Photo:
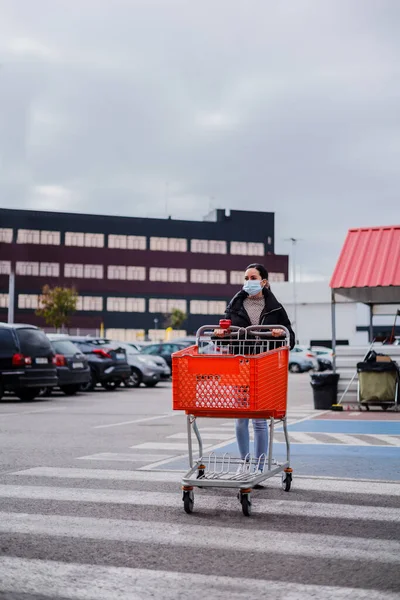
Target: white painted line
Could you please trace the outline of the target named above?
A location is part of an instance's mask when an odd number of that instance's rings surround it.
[[[152,462],[167,458],[166,456],[161,454],[157,454],[123,453],[99,453],[95,454],[86,456],[78,457],[77,460],[89,460],[112,461],[137,462]],[[169,460],[174,457],[173,456],[169,456]]]
[[[51,406],[53,407],[46,408],[42,408],[34,410],[16,412],[10,413],[12,412],[6,413],[2,413],[1,412],[0,417],[11,416],[17,416],[35,414],[40,414],[50,412],[66,411],[67,407],[63,407]]]
[[[93,429],[102,429],[127,425],[140,423],[150,421],[168,418],[169,417],[177,416],[180,413],[172,412],[157,416],[147,417],[134,420],[115,423],[95,426],[94,425]]]
[[[205,440],[226,440],[235,439],[235,434],[227,433],[216,432],[212,433],[211,432],[207,432],[202,428],[201,434],[201,438]],[[177,433],[172,435],[167,436],[167,439],[187,439],[187,433]],[[187,444],[186,447],[187,449]]]
[[[62,597],[68,600],[142,600],[147,597],[156,600],[174,600],[188,597],[188,590],[201,590],[201,595],[216,600],[224,600],[231,598],[237,600],[248,600],[250,589],[252,597],[263,598],[268,589],[268,597],[275,600],[308,600],[312,598],[334,598],[338,600],[398,600],[398,594],[377,590],[332,586],[326,586],[243,578],[177,572],[79,564],[11,557],[1,557],[0,561],[1,583],[3,592],[13,594],[43,596],[51,598]]]
[[[329,433],[331,432],[323,434],[336,439],[346,445],[359,446],[368,446],[372,445],[367,442],[368,441],[361,440],[353,436],[348,434],[333,433]],[[323,432],[318,432],[321,433]]]
[[[139,450],[160,450],[181,451],[188,451],[188,443],[170,442],[146,442],[138,445],[131,446],[132,449]],[[210,447],[208,446],[204,446],[204,450]]]
[[[317,440],[317,439],[306,433],[300,432],[290,432],[289,430],[289,441],[291,442],[305,444],[320,444],[321,442]]]
[[[383,441],[392,446],[400,446],[400,435],[396,436],[387,435],[383,434],[371,434],[371,436],[379,440]]]
[[[0,512],[0,532],[9,534],[36,535],[70,539],[89,539],[101,541],[116,541],[170,547],[184,547],[226,550],[237,548],[244,552],[277,555],[309,557],[339,560],[358,560],[361,564],[368,562],[400,565],[400,541],[316,534],[283,533],[276,531],[270,536],[263,530],[249,530],[244,529],[201,525],[191,525],[187,519],[180,524],[152,522],[150,528],[148,521],[135,521],[102,518],[61,516],[59,515]],[[183,511],[179,495],[177,501],[177,510]]]
[[[138,506],[151,506],[175,509],[182,506],[181,494],[177,484],[177,493],[170,493],[153,491],[149,492],[117,489],[97,489],[54,487],[6,485],[0,483],[0,498],[34,500],[105,504],[116,504]],[[252,509],[257,512],[285,517],[292,516],[346,520],[345,519],[400,523],[400,509],[376,507],[357,505],[280,500],[267,500],[257,499]],[[237,503],[235,497],[213,495],[207,498],[203,497],[198,497],[199,510],[213,511],[223,508],[227,510],[237,511]]]
[[[27,477],[42,477],[68,479],[84,479],[142,481],[170,482],[175,480],[171,473],[183,475],[186,471],[172,471],[136,470],[117,470],[50,467],[37,467],[15,472],[8,475]],[[326,477],[306,477],[294,475],[293,486],[299,491],[304,490],[323,491],[350,494],[362,494],[392,496],[400,496],[400,481],[392,482],[373,480],[360,480]],[[279,476],[268,480],[268,487],[281,487]],[[363,504],[362,498],[359,504]]]

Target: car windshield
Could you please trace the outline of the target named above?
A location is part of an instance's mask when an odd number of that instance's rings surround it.
[[[53,341],[52,344],[57,354],[69,355],[73,355],[78,354],[79,350],[76,345],[74,345],[71,341],[67,340],[56,340],[58,341]]]
[[[26,328],[20,328],[16,330],[20,345],[22,354],[29,356],[35,356],[39,357],[43,356],[47,356],[53,352],[50,342],[46,335],[40,329]]]

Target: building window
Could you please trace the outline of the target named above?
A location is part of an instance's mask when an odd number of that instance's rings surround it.
[[[19,260],[16,264],[16,273],[17,275],[26,276],[38,276],[39,274],[39,263],[37,262],[19,262]]]
[[[190,303],[190,314],[211,315],[222,315],[225,313],[227,305],[225,301],[218,301],[196,300],[192,300]]]
[[[0,243],[12,243],[13,237],[13,229],[7,228],[0,228]]]
[[[31,244],[54,245],[60,245],[60,232],[56,231],[36,230],[31,230],[19,229],[17,237],[17,243],[22,244]]]
[[[59,271],[60,271],[58,263],[40,263],[40,276],[59,277]]]
[[[84,265],[84,278],[89,279],[103,279],[103,266],[101,265],[95,265],[88,264]]]
[[[103,298],[96,296],[79,296],[77,302],[77,311],[103,311]]]
[[[220,270],[209,270],[208,273],[208,283],[213,284],[226,284],[227,282],[227,275],[226,271]]]
[[[9,295],[7,294],[2,293],[1,295],[0,293],[0,308],[8,308],[9,304]]]
[[[110,265],[109,267],[108,265],[107,273],[108,279],[115,280],[126,280],[126,270],[127,272],[126,266],[122,266]]]
[[[227,284],[227,275],[226,271],[222,270],[203,270],[191,269],[191,282],[194,283],[222,284]]]
[[[9,275],[11,271],[11,262],[9,261],[0,261],[0,275]]]
[[[40,244],[40,230],[30,230],[20,229],[18,230],[17,239],[17,243],[22,244]]]
[[[64,277],[71,278],[83,278],[83,264],[72,264],[66,263],[64,267]]]
[[[187,304],[186,300],[176,299],[150,299],[149,304],[149,313],[171,313],[175,309],[181,310],[186,313],[187,308]]]
[[[81,232],[66,232],[65,237],[65,245],[68,246],[72,246],[83,247],[84,245],[84,236],[85,234]]]
[[[269,273],[268,280],[271,282],[283,282],[285,281],[285,277],[284,273]]]
[[[107,297],[107,311],[112,312],[136,312],[145,313],[145,298]]]
[[[108,268],[108,279],[121,280],[135,280],[144,281],[146,278],[146,271],[145,267],[129,266],[128,267],[121,265],[109,265]]]
[[[40,243],[43,245],[60,245],[61,241],[61,237],[60,232],[56,231],[48,231],[42,230],[40,233]]]
[[[108,247],[111,248],[118,249],[141,250],[146,250],[146,236],[138,236],[116,235],[112,234],[108,236]]]
[[[104,247],[104,234],[94,233],[72,232],[66,232],[65,237],[65,246],[89,247],[93,247],[100,248]]]
[[[230,274],[230,284],[233,285],[243,285],[244,283],[244,271],[231,271]]]
[[[227,254],[227,242],[219,240],[204,240],[192,239],[191,242],[191,252],[199,253],[222,254]]]
[[[38,295],[30,294],[19,294],[18,297],[18,308],[21,309],[29,309],[36,310],[39,306],[39,297]]]
[[[160,268],[154,267],[150,269],[150,281],[171,282],[183,282],[183,283],[187,281],[187,273],[186,269],[170,268]]]
[[[260,256],[264,256],[265,252],[264,243],[246,242],[237,242],[233,241],[230,245],[230,253],[234,255]]]
[[[146,280],[146,271],[145,267],[137,266],[128,266],[127,269],[127,279],[130,280],[137,280],[142,281]]]
[[[150,237],[150,250],[158,251],[181,252],[187,252],[187,240],[182,238],[176,238],[154,237]]]

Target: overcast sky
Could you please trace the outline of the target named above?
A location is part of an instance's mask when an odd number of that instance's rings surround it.
[[[348,227],[400,223],[400,0],[0,0],[0,206],[158,217],[169,215],[199,219],[212,207],[276,211],[276,252],[289,253],[288,236],[300,237],[298,255],[303,278],[330,276]]]

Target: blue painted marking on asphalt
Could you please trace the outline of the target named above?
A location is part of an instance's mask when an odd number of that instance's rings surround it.
[[[400,481],[399,457],[400,451],[398,447],[365,446],[357,446],[322,444],[291,444],[291,465],[294,470],[294,475],[313,476],[325,476],[343,478],[393,480]],[[188,459],[183,457],[174,459],[156,468],[160,470],[185,470],[189,468]],[[274,448],[274,458],[280,462],[284,461],[286,457],[285,451],[286,447],[284,443],[275,443]],[[236,443],[231,443],[215,451],[218,456],[228,452],[233,458],[238,456]],[[209,461],[205,461],[206,467]]]
[[[298,432],[342,433],[347,434],[377,434],[400,435],[400,421],[383,421],[337,420],[314,419],[316,420],[308,420],[293,424],[288,426],[289,431]]]

